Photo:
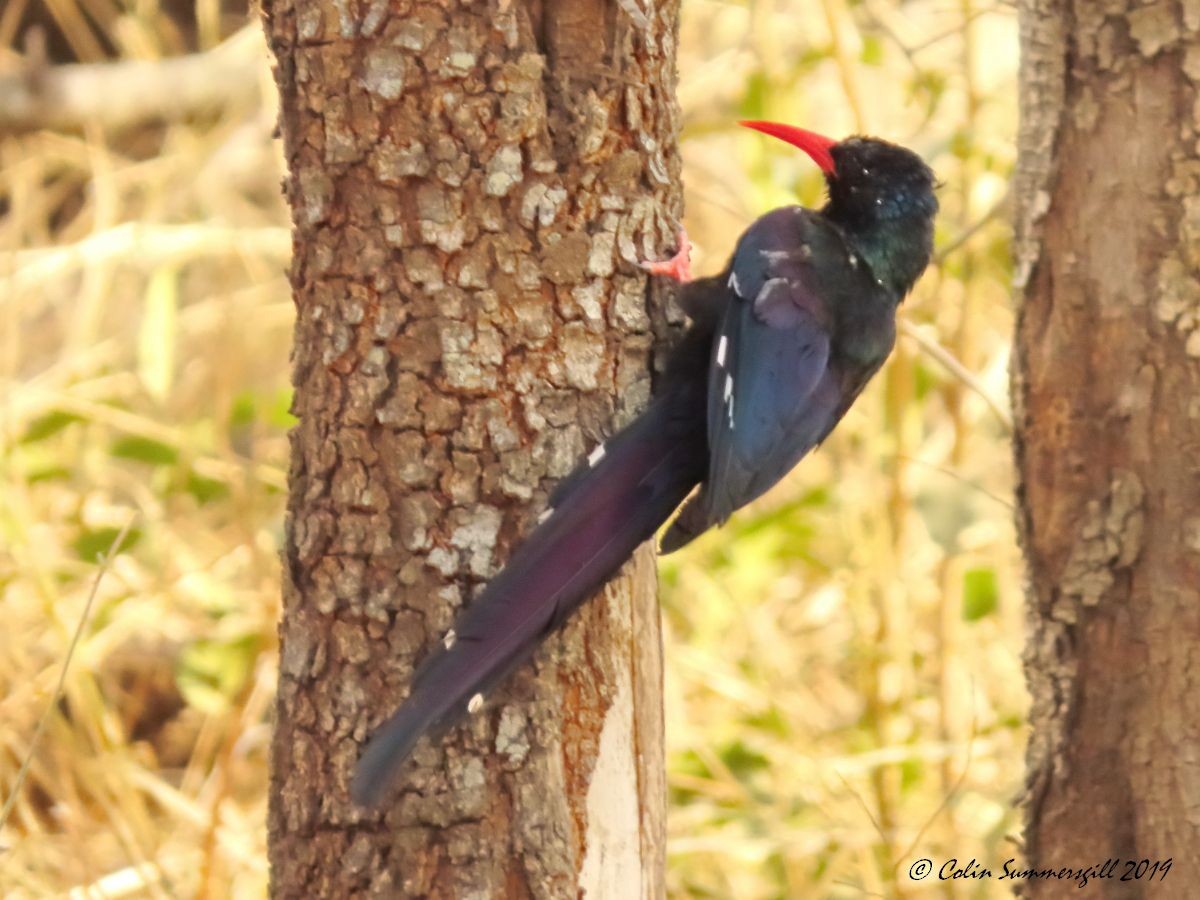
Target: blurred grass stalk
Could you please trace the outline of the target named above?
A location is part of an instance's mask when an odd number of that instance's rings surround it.
[[[1015,22],[1009,9],[976,3],[820,3],[693,3],[683,38],[689,228],[699,244],[721,247],[708,268],[718,266],[729,235],[763,209],[798,195],[815,203],[820,185],[801,161],[710,124],[739,117],[791,120],[834,135],[860,130],[903,139],[932,161],[944,180],[937,266],[902,310],[901,341],[884,374],[827,445],[754,512],[776,529],[774,542],[756,528],[754,513],[682,559],[665,561],[672,687],[671,748],[673,891],[681,895],[756,897],[922,893],[980,896],[988,887],[924,886],[907,882],[906,868],[917,855],[996,857],[1015,822],[1009,801],[1019,783],[1022,712],[1018,570],[1012,539],[1005,374],[1010,320],[1006,224],[998,216],[1013,152],[1009,139],[1015,119]],[[712,654],[685,676],[676,670],[677,643]],[[729,165],[731,140],[740,155],[758,154],[745,175]],[[813,775],[813,757],[836,759],[837,777]],[[935,758],[903,751],[932,742],[948,751]],[[883,751],[872,766],[847,766],[848,758]],[[693,95],[685,87],[689,72],[705,85]],[[787,606],[768,601],[786,583]],[[719,841],[690,838],[716,828]],[[713,176],[697,186],[695,172]]]
[[[262,896],[266,885],[264,813],[266,717],[274,685],[274,626],[278,605],[278,549],[289,415],[286,358],[293,312],[283,271],[290,256],[290,231],[277,188],[282,169],[273,142],[274,96],[260,28],[252,21],[217,46],[218,4],[204,0],[196,8],[202,53],[171,59],[181,49],[171,21],[152,3],[115,19],[65,1],[50,12],[85,65],[54,66],[26,56],[26,71],[0,72],[0,127],[8,132],[0,148],[0,441],[0,575],[7,626],[0,641],[0,790],[17,802],[0,838],[7,845],[0,892],[6,896]],[[45,707],[85,595],[93,549],[107,545],[132,512],[141,518],[101,590],[22,793],[11,794],[40,709]],[[128,49],[125,61],[105,63],[104,43]],[[8,42],[24,40],[7,14],[0,21]],[[97,21],[111,21],[113,30],[93,33]]]
[[[0,23],[0,91],[25,90],[25,105],[0,103],[0,114],[34,116],[0,142],[0,578],[7,626],[0,638],[0,789],[8,797],[88,593],[94,557],[134,513],[140,518],[103,585],[9,823],[0,890],[5,896],[261,896],[265,889],[265,745],[274,677],[292,307],[283,271],[291,246],[272,131],[275,101],[258,28],[215,0],[195,0],[183,26],[157,1],[118,9],[101,0],[54,0],[46,19],[82,69],[52,67],[21,29],[28,3],[5,7]],[[821,180],[804,159],[732,127],[737,118],[779,118],[838,135],[864,129],[917,148],[944,179],[937,264],[903,308],[898,352],[835,435],[776,492],[661,566],[666,627],[671,895],[749,898],[881,895],[991,896],[992,885],[914,885],[904,873],[914,857],[1005,859],[1023,746],[1019,572],[1011,525],[1007,406],[1008,233],[1000,212],[1014,154],[1016,26],[1010,8],[972,0],[685,0],[680,55],[688,226],[701,270],[717,270],[738,230],[771,205],[820,202]],[[143,90],[39,112],[29,73],[52,85],[146,83]],[[174,79],[198,80],[203,92],[177,91]]]

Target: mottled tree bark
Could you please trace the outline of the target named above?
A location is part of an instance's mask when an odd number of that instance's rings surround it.
[[[1124,864],[1104,886],[1105,896],[1193,897],[1200,879],[1200,664],[1200,557],[1200,133],[1200,5],[1170,2],[1023,0],[1022,120],[1018,174],[1017,282],[1022,291],[1014,369],[1021,534],[1030,574],[1027,669],[1033,702],[1028,764],[1026,853],[1034,867],[1085,866],[1111,857],[1174,861],[1165,880],[1121,882]],[[1064,896],[1077,886],[1052,879],[1029,882],[1031,897]]]
[[[660,648],[652,556],[648,549],[464,727],[419,748],[390,804],[379,814],[356,809],[347,798],[348,779],[366,736],[402,699],[414,665],[503,560],[545,502],[546,491],[596,442],[642,407],[648,395],[654,331],[668,326],[634,261],[672,250],[680,210],[674,93],[677,2],[592,0],[379,0],[325,4],[268,0],[265,25],[275,54],[295,232],[295,405],[278,700],[270,812],[272,884],[275,897],[411,896],[418,897],[649,897],[662,895],[664,789],[661,735]]]

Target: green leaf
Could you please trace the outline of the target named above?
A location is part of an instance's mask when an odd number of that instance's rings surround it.
[[[146,437],[131,435],[116,439],[110,447],[110,454],[114,457],[129,459],[154,465],[171,465],[178,461],[178,451],[169,445]]]
[[[121,529],[112,527],[102,527],[93,529],[83,529],[72,542],[72,546],[78,556],[85,561],[94,563],[100,555],[107,553],[120,533]],[[119,546],[114,549],[116,553],[124,552],[136,544],[140,540],[142,533],[138,528],[131,528]]]
[[[82,421],[81,417],[73,414],[60,411],[53,411],[32,421],[20,439],[20,443],[31,443],[43,440],[61,431],[73,423]]]
[[[747,78],[745,89],[740,105],[739,112],[740,117],[751,119],[760,119],[766,116],[766,99],[769,93],[769,87],[765,73],[761,70],[756,70]]]
[[[911,757],[902,761],[900,765],[901,781],[901,789],[903,793],[908,793],[920,784],[925,773],[925,764],[923,760]]]
[[[752,749],[739,739],[732,742],[723,747],[720,753],[721,758],[730,771],[740,778],[744,778],[758,771],[768,768],[771,761],[764,755],[756,750]]]
[[[289,387],[278,390],[271,399],[267,412],[266,421],[271,425],[282,430],[291,429],[299,420],[291,411],[293,399],[293,390]]]
[[[49,464],[39,468],[31,468],[26,475],[27,483],[32,484],[56,481],[68,481],[74,473],[69,467],[53,464]]]
[[[177,681],[181,692],[190,704],[205,712],[216,713],[227,708],[247,682],[260,648],[260,638],[252,633],[223,640],[201,639],[188,646],[181,655]]]
[[[916,401],[924,400],[940,382],[940,374],[936,372],[924,362],[922,358],[918,358],[914,370],[914,394]]]
[[[686,775],[695,778],[711,779],[713,775],[708,765],[700,755],[693,750],[689,749],[677,753],[673,755],[670,767],[671,771]]]
[[[168,398],[173,380],[177,332],[178,272],[174,266],[162,266],[156,270],[150,280],[146,290],[142,320],[138,338],[138,375],[148,393],[162,403]]]
[[[807,542],[814,536],[815,529],[811,523],[811,517],[804,515],[806,511],[826,507],[830,501],[829,489],[821,485],[806,491],[800,497],[757,515],[742,514],[740,520],[733,525],[739,537],[753,535],[764,531],[786,530],[792,542]]]
[[[288,430],[299,421],[291,412],[293,392],[289,386],[270,393],[257,394],[248,390],[240,392],[235,398],[230,411],[228,423],[231,433],[257,423],[262,423],[279,430]]]
[[[963,578],[963,619],[968,622],[975,622],[991,614],[997,609],[999,596],[998,583],[995,571],[990,568],[976,568],[965,571]]]
[[[749,714],[745,717],[745,721],[748,726],[760,729],[780,738],[786,738],[792,733],[792,724],[776,705],[772,705],[765,710]]]
[[[185,490],[203,504],[226,498],[230,492],[226,484],[218,480],[204,477],[191,470],[186,477]]]
[[[974,142],[970,132],[966,129],[957,129],[951,137],[950,146],[951,151],[959,160],[968,160],[973,154],[974,146]]]
[[[248,390],[242,390],[235,397],[229,413],[229,426],[231,430],[253,424],[257,417],[256,403],[254,394]]]
[[[860,57],[861,62],[865,65],[878,66],[882,65],[884,58],[883,45],[878,35],[863,35],[862,51]]]

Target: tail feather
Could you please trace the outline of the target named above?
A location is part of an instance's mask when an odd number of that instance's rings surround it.
[[[526,661],[546,634],[561,625],[667,518],[703,476],[706,461],[703,420],[677,392],[660,399],[568,479],[569,488],[556,492],[553,513],[515,550],[507,565],[466,609],[445,642],[418,668],[409,697],[370,741],[358,765],[351,787],[352,798],[361,805],[378,804],[392,776],[423,734],[449,727],[483,701],[473,699]]]

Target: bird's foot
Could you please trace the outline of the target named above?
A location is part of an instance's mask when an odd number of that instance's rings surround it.
[[[668,260],[656,262],[652,261],[643,261],[638,265],[650,274],[671,278],[683,284],[690,282],[693,278],[690,266],[690,252],[692,246],[685,229],[681,226],[678,235],[678,251]]]

